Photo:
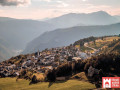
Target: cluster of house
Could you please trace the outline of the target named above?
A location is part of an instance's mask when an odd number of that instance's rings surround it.
[[[94,68],[91,66],[90,66],[88,70],[88,75],[89,77],[93,77],[94,74],[99,74],[99,70]]]
[[[12,64],[0,63],[0,77],[5,77],[14,76],[18,76],[19,75],[19,71],[18,71],[20,67],[18,67],[14,64]]]
[[[32,54],[28,55],[27,54],[27,58],[22,60],[18,65],[9,63],[3,63],[5,62],[0,63],[0,74],[7,76],[5,77],[10,76],[18,76],[21,70],[25,69],[32,70],[33,70],[40,73],[44,73],[46,70],[55,68],[61,64],[65,62],[77,61],[78,60],[84,59],[91,56],[89,55],[91,54],[87,54],[80,51],[80,49],[73,46],[68,46],[66,47],[56,48],[46,49],[40,52],[39,51],[33,55]]]

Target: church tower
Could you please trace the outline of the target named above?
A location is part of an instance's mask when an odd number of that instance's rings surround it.
[[[40,55],[39,49],[37,55],[38,53],[38,58]]]

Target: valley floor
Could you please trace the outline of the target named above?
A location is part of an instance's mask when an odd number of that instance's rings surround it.
[[[95,87],[95,85],[87,82],[75,80],[70,80],[63,82],[59,82],[61,81],[54,83],[44,82],[35,84],[29,85],[29,81],[27,80],[21,79],[16,82],[16,78],[0,78],[0,90],[83,90],[94,89]]]

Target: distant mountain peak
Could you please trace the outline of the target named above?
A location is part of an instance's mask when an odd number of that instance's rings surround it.
[[[106,15],[109,16],[107,15],[111,16],[111,15],[104,11],[96,11],[98,12],[94,12],[90,14],[97,14],[102,15]]]
[[[74,16],[79,14],[77,13],[68,13],[63,15],[60,17],[65,16]]]
[[[68,13],[61,16],[67,16],[78,15],[91,14],[102,14],[109,15],[109,16],[111,15],[106,12],[101,10],[101,11],[94,12],[90,13]]]
[[[97,13],[106,13],[108,12],[104,11],[100,10],[102,11],[97,11]]]

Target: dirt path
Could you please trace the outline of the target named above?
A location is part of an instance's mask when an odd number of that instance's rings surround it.
[[[94,50],[95,53],[97,50],[98,49],[93,48],[88,46],[88,43],[84,43],[84,46],[93,50]]]

